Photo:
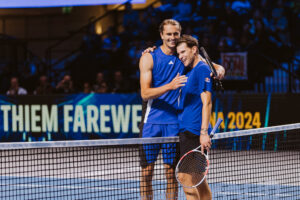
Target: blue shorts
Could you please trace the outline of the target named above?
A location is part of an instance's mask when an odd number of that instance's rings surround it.
[[[142,145],[141,151],[141,166],[143,167],[147,166],[147,165],[155,162],[160,151],[160,149],[162,150],[163,162],[173,167],[175,167],[178,159],[179,157],[179,145],[175,143],[169,143],[167,144],[148,144]],[[179,132],[179,128],[178,124],[155,124],[145,123],[143,127],[142,133],[142,137],[144,138],[155,137],[169,137],[178,136]]]

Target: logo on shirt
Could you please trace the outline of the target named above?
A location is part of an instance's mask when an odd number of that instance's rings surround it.
[[[206,77],[205,80],[205,82],[209,83],[210,82],[210,78]]]
[[[172,60],[167,64],[171,65],[175,64],[174,63]]]

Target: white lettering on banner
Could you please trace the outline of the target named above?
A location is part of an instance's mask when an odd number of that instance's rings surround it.
[[[74,122],[73,126],[73,130],[74,132],[78,132],[79,127],[81,131],[82,132],[86,132],[85,121],[84,117],[83,108],[81,105],[77,105],[78,106],[75,106]]]
[[[12,108],[12,130],[13,132],[22,131],[24,130],[23,121],[23,106],[21,105],[18,106],[18,110],[16,105],[13,105]],[[19,126],[17,125],[18,123],[19,125]]]
[[[99,128],[97,123],[98,117],[99,119],[99,114],[97,106],[93,105],[88,105],[87,108],[87,132],[90,133],[93,131],[95,132],[99,132]]]
[[[41,118],[40,115],[38,115],[37,111],[40,111],[41,109],[40,105],[31,105],[31,131],[34,132],[41,132],[41,128],[38,124],[37,126],[37,123],[40,122]],[[13,115],[12,117],[14,117]]]
[[[110,110],[110,106],[108,105],[101,105],[100,108],[100,132],[103,133],[109,133],[111,132],[111,128],[106,126],[106,122],[109,122],[110,121],[110,117],[106,115],[105,116],[105,112]]]
[[[11,109],[11,106],[7,105],[3,105],[2,104],[1,109],[3,112],[3,121],[4,131],[7,132],[9,131],[9,122],[8,118],[9,120],[9,116],[8,114]]]
[[[64,132],[69,132],[69,123],[73,121],[73,118],[69,116],[69,113],[72,109],[73,111],[73,105],[65,105],[63,111],[64,109],[64,121],[63,119],[64,123]]]
[[[138,111],[141,111],[142,109],[142,105],[133,105],[132,108],[132,132],[135,133],[139,133],[139,129],[138,125],[141,121],[141,116],[138,115]]]
[[[124,133],[128,133],[129,122],[130,116],[130,105],[126,105],[125,108],[125,114],[124,111],[124,107],[123,105],[119,105],[118,108],[118,112],[115,105],[112,105],[111,108],[112,119],[113,125],[113,129],[115,133],[120,133],[120,129],[122,125],[122,132]]]
[[[30,106],[29,105],[25,105],[25,119],[24,117],[25,123],[25,131],[28,132],[30,131]]]
[[[46,105],[42,105],[42,131],[45,132],[49,131],[50,132],[58,132],[58,110],[57,105],[52,105],[51,108],[51,115],[49,116],[48,106]]]
[[[0,105],[0,111],[2,116],[3,122],[0,127],[2,127],[4,132],[20,132],[24,131],[29,132],[49,132],[53,133],[59,131],[60,113],[62,113],[62,129],[64,133],[72,132],[75,133],[79,132],[84,133],[98,133],[102,134],[117,133],[115,134],[123,133],[125,134],[130,132],[135,133],[139,132],[138,124],[142,121],[139,115],[142,108],[138,103],[137,105],[99,105],[99,107],[95,105],[86,105],[88,106],[80,105],[65,105],[59,108],[58,105]],[[60,108],[62,112],[58,112]]]

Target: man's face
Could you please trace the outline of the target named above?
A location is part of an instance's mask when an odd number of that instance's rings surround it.
[[[11,81],[11,87],[15,88],[18,87],[18,80],[16,78],[12,78]]]
[[[164,30],[163,31],[160,35],[161,35],[161,38],[164,44],[171,48],[175,48],[176,44],[176,42],[180,37],[180,32],[179,27],[175,25],[168,24],[164,26]]]
[[[104,74],[100,72],[97,74],[97,78],[96,79],[98,83],[100,83],[104,80],[103,75]]]
[[[178,56],[181,61],[184,65],[186,67],[190,66],[193,62],[195,58],[196,54],[196,47],[189,48],[186,43],[182,43],[177,46],[177,50]]]

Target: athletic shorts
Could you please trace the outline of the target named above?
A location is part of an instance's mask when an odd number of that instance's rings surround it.
[[[178,144],[174,143],[170,143],[166,144],[145,144],[140,146],[140,163],[142,167],[145,167],[150,164],[155,162],[160,151],[161,150],[162,155],[164,163],[169,165],[174,168],[175,168],[176,165],[179,157],[179,149]],[[141,129],[141,134],[143,138],[156,137],[169,137],[178,136],[179,127],[178,124],[156,124],[144,123],[142,131]]]
[[[180,149],[180,157],[181,157],[186,153],[200,146],[200,136],[198,135],[196,135],[188,131],[183,132],[179,133]]]

